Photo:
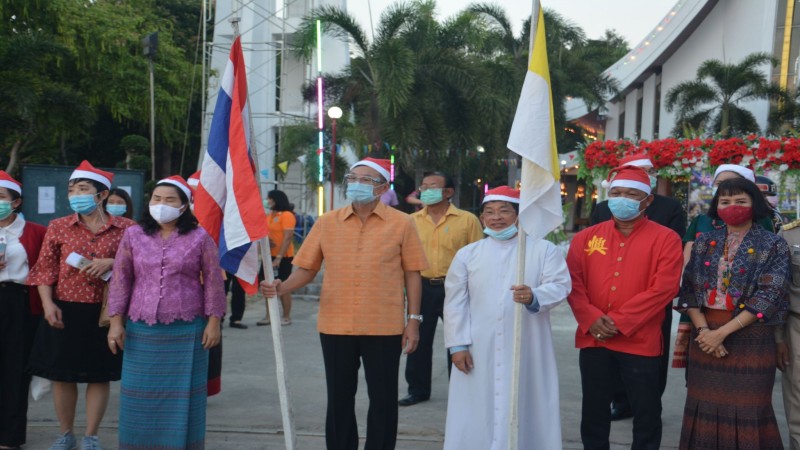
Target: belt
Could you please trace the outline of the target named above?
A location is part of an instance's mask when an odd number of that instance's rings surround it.
[[[426,278],[424,277],[421,279],[431,285],[443,285],[445,281],[445,277],[431,278]]]

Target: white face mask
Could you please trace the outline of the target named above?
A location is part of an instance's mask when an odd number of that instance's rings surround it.
[[[164,224],[169,223],[179,218],[182,213],[181,209],[171,206],[162,204],[149,205],[149,211],[154,220],[155,220],[160,224]]]

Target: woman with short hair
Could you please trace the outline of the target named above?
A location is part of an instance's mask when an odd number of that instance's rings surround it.
[[[107,214],[102,205],[108,196],[114,174],[96,168],[84,160],[69,177],[68,192],[70,206],[75,214],[51,221],[48,227],[39,259],[30,272],[27,284],[37,286],[43,305],[45,322],[38,329],[30,361],[31,374],[53,380],[53,397],[62,435],[54,443],[50,450],[70,450],[78,446],[73,431],[79,383],[86,383],[86,431],[81,443],[81,450],[100,450],[97,432],[107,406],[111,381],[120,380],[121,356],[112,354],[106,345],[107,329],[99,324],[107,277],[113,266],[116,251],[125,229],[136,223],[128,219]]]

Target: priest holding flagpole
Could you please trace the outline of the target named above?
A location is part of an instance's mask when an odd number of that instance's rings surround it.
[[[507,147],[521,157],[521,177],[518,210],[519,233],[517,239],[515,280],[514,287],[522,290],[526,285],[534,288],[532,292],[536,295],[535,286],[528,276],[528,265],[542,257],[540,250],[529,256],[528,237],[537,250],[544,244],[539,240],[563,222],[560,188],[560,166],[556,145],[552,95],[546,48],[544,17],[540,2],[533,0],[528,67]],[[498,440],[486,448],[515,450],[533,448],[561,449],[560,427],[552,412],[545,418],[539,417],[542,411],[530,409],[531,404],[526,396],[532,393],[528,386],[522,386],[521,380],[525,378],[526,383],[546,371],[532,373],[526,371],[524,362],[531,352],[548,352],[548,340],[531,340],[525,329],[531,326],[524,302],[514,302],[513,336],[509,343],[511,347],[510,355],[504,356],[502,363],[508,364],[508,380],[494,378],[493,383],[507,383],[508,402],[494,404],[494,410],[506,409],[504,422],[484,424],[493,428]],[[532,425],[538,430],[546,422],[553,427],[543,432],[547,437],[546,445],[528,445]],[[545,336],[549,329],[538,329],[538,337]],[[557,370],[554,359],[546,370]],[[544,320],[536,326],[549,326],[549,322]],[[556,258],[545,251],[546,258]],[[497,426],[506,427],[501,434]],[[568,284],[564,296],[570,290]]]
[[[469,245],[458,251],[445,278],[446,295],[444,309],[445,344],[456,368],[451,375],[445,435],[445,449],[506,449],[511,441],[508,431],[509,404],[516,403],[524,424],[515,436],[517,449],[561,449],[561,432],[559,410],[559,380],[552,340],[549,311],[564,301],[570,290],[570,276],[562,253],[555,245],[542,239],[528,239],[522,245],[518,227],[519,191],[505,186],[489,190],[481,207],[481,218],[487,238]],[[513,349],[518,339],[520,343],[518,392],[512,392]],[[524,276],[518,277],[513,268],[521,252],[524,259]],[[519,334],[513,334],[517,308],[523,308]]]

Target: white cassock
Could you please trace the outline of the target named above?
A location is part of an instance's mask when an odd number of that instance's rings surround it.
[[[508,446],[509,413],[515,306],[510,288],[516,284],[518,237],[503,242],[490,237],[462,248],[456,255],[447,274],[445,285],[444,320],[445,344],[448,349],[455,346],[469,346],[475,367],[467,375],[454,367],[450,379],[444,450],[505,450]],[[559,382],[551,334],[549,310],[565,300],[571,289],[571,280],[562,252],[552,243],[543,240],[527,239],[524,285],[532,287],[536,302],[523,310],[519,401],[519,450],[557,450],[562,448],[559,399]]]

